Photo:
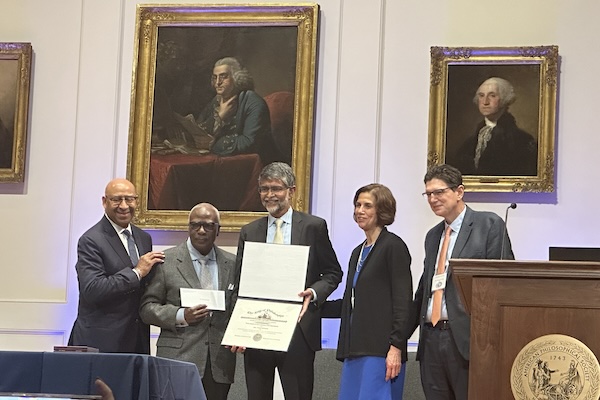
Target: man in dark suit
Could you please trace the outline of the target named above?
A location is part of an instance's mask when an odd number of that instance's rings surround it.
[[[428,400],[466,400],[468,391],[469,346],[470,336],[470,318],[465,310],[451,276],[452,271],[448,269],[448,258],[477,259],[514,259],[509,238],[506,233],[504,222],[498,215],[490,212],[477,212],[466,206],[463,199],[464,189],[461,172],[450,165],[438,165],[429,169],[425,176],[425,196],[433,212],[444,219],[427,233],[425,241],[425,251],[424,270],[413,302],[414,328],[420,325],[420,337],[417,358],[420,362],[421,378],[425,395]],[[436,311],[435,291],[440,300]],[[432,292],[432,287],[439,288]]]
[[[208,400],[226,400],[230,387],[234,380],[236,355],[220,345],[236,299],[239,280],[235,266],[235,255],[225,251],[214,245],[215,240],[219,233],[220,219],[218,210],[209,203],[201,203],[192,208],[189,217],[189,238],[179,246],[165,250],[165,262],[157,271],[142,298],[140,312],[143,322],[161,327],[161,331],[157,344],[157,356],[195,363],[201,375],[205,392]],[[180,288],[205,289],[225,291],[225,311],[210,311],[205,304],[182,308]]]
[[[320,307],[341,281],[342,271],[330,241],[326,222],[321,218],[293,210],[290,203],[295,190],[295,177],[289,165],[279,162],[266,165],[259,176],[259,191],[261,200],[269,215],[244,226],[240,233],[237,255],[237,267],[241,268],[245,242],[247,241],[310,246],[305,290],[298,295],[305,298],[299,321],[287,352],[268,351],[255,349],[247,349],[244,356],[246,381],[249,400],[268,400],[273,398],[274,371],[278,369],[286,400],[311,400],[313,391],[315,351],[321,350],[321,312]],[[280,230],[276,227],[281,224]]]
[[[164,260],[164,253],[153,251],[151,236],[130,223],[134,214],[138,198],[134,185],[125,179],[115,179],[108,183],[102,201],[106,214],[100,221],[81,236],[78,243],[78,257],[76,268],[79,285],[79,297],[78,314],[73,327],[68,345],[80,345],[98,348],[102,352],[138,353],[150,354],[150,335],[149,326],[143,323],[139,317],[140,299],[154,265]]]

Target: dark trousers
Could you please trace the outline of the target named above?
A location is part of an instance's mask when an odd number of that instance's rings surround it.
[[[450,329],[440,329],[426,325],[421,331],[420,343],[423,348],[420,358],[420,365],[421,379],[426,400],[467,400],[468,388],[469,362],[462,357],[455,343]]]
[[[227,400],[227,399],[231,384],[227,383],[220,383],[215,381],[212,374],[210,358],[210,354],[208,354],[204,375],[202,378],[202,382],[206,396],[207,400]]]
[[[245,350],[244,359],[246,384],[248,392],[248,400],[272,400],[275,368],[278,369],[284,394],[286,400],[312,400],[314,377],[314,362],[315,354],[306,342],[301,331],[298,327],[293,336],[288,352],[283,352],[249,349]]]

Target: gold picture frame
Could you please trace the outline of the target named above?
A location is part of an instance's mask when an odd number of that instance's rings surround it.
[[[558,46],[540,46],[536,47],[491,47],[485,48],[453,47],[431,47],[431,60],[428,149],[427,166],[445,163],[453,165],[463,172],[463,181],[468,192],[554,192],[556,98],[559,72]],[[485,98],[484,82],[504,88],[495,109]],[[480,139],[484,130],[486,115],[493,115],[488,121],[492,134],[485,139]],[[504,109],[502,97],[510,99]],[[501,110],[499,119],[497,110],[499,106]]]
[[[32,55],[32,48],[31,43],[0,43],[0,183],[17,183],[24,182],[29,103]]]
[[[296,190],[292,204],[295,210],[308,211],[310,188],[318,17],[318,4],[266,5],[138,5],[137,10],[127,169],[127,176],[136,186],[140,199],[135,221],[141,227],[169,230],[187,230],[189,209],[198,202],[211,202],[221,211],[221,230],[237,231],[244,225],[266,214],[258,196],[257,177],[262,167],[272,161],[283,161],[291,165],[296,177]],[[254,90],[248,90],[246,98],[255,99],[262,114],[252,120],[240,92],[234,101],[232,129],[242,128],[229,136],[234,141],[245,136],[251,121],[259,126],[251,138],[264,138],[256,146],[249,141],[251,150],[227,153],[233,146],[222,145],[220,126],[230,124],[220,120],[220,110],[225,110],[224,97],[219,95],[222,79],[216,66],[226,58],[238,60],[240,69],[253,76]],[[242,86],[239,75],[230,67],[236,88]],[[268,119],[271,127],[267,130],[260,122]],[[207,123],[203,122],[202,115],[208,116]]]

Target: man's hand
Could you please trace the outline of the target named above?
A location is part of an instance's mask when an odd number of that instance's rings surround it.
[[[193,325],[198,323],[205,319],[211,311],[207,309],[207,306],[202,304],[203,305],[198,305],[190,307],[184,309],[184,316],[185,320],[189,325]]]
[[[303,302],[303,306],[298,318],[299,323],[301,319],[307,310],[311,301],[313,298],[313,293],[311,290],[307,289],[299,293],[298,296],[304,298]]]
[[[218,113],[219,117],[222,121],[226,121],[234,116],[236,110],[237,98],[237,94],[225,101],[221,98],[219,104]]]
[[[155,264],[164,262],[165,257],[164,252],[160,251],[150,251],[139,258],[139,261],[134,269],[139,273],[140,279],[146,276],[150,272],[152,268]]]
[[[399,375],[401,367],[401,350],[392,345],[391,344],[386,358],[386,373],[385,380],[386,382],[391,379],[395,378]]]
[[[238,346],[224,346],[227,348],[233,353],[244,353],[246,349],[246,347]]]

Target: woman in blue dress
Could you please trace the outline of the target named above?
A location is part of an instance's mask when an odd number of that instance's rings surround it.
[[[354,219],[367,238],[353,250],[349,263],[347,280],[343,300],[327,304],[328,315],[339,314],[341,322],[337,353],[337,358],[343,362],[339,400],[402,400],[405,366],[407,358],[407,339],[410,335],[408,322],[412,297],[411,257],[407,246],[400,237],[388,231],[386,227],[394,222],[396,210],[396,202],[390,190],[382,184],[369,184],[357,190],[354,199]]]

